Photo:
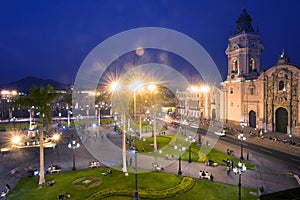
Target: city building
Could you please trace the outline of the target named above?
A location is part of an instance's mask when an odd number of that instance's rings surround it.
[[[299,97],[300,93],[299,86],[299,66],[291,63],[287,54],[283,51],[274,66],[269,67],[265,69],[261,66],[260,59],[261,53],[264,49],[260,40],[260,36],[258,30],[255,31],[252,25],[252,19],[244,8],[238,19],[235,31],[229,36],[228,45],[225,52],[228,59],[228,71],[226,80],[222,83],[220,88],[207,92],[204,98],[200,91],[195,93],[191,90],[181,91],[177,92],[178,103],[177,110],[183,117],[200,119],[203,117],[214,120],[220,120],[230,125],[241,126],[246,126],[267,131],[278,132],[292,136],[300,136],[300,127],[299,120],[300,116],[299,107]],[[206,87],[213,88],[211,85]]]

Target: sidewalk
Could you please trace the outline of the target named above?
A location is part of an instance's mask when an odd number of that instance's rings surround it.
[[[255,165],[255,170],[248,170],[242,174],[242,187],[259,188],[263,185],[265,189],[264,193],[270,193],[296,187],[299,187],[299,184],[294,176],[292,176],[290,168],[283,163],[279,163],[275,161],[258,155],[254,152],[251,152],[249,162]],[[227,171],[225,166],[219,166],[215,167],[207,166],[203,163],[198,163],[194,162],[190,163],[186,161],[182,161],[182,175],[197,178],[200,170],[207,171],[214,176],[214,181],[238,186],[238,174],[231,173],[227,176]],[[287,142],[277,141],[269,139],[269,135],[273,138],[288,139],[288,135],[277,133],[267,133],[263,139],[256,136],[251,136],[248,131],[245,135],[246,136],[245,147],[246,149],[247,143],[251,143],[293,155],[298,156],[300,155],[300,146],[292,145]],[[165,172],[174,174],[178,174],[178,160],[165,167]],[[227,143],[221,140],[219,140],[215,148],[226,153]],[[238,139],[238,131],[233,134],[227,134],[227,137]],[[239,152],[240,148],[238,145],[231,148],[236,152]],[[299,142],[300,138],[292,138]]]
[[[248,170],[242,173],[241,177],[241,181],[242,187],[257,188],[257,189],[264,185],[264,192],[265,194],[279,191],[297,187],[299,186],[297,182],[294,177],[285,175],[278,172],[268,173],[270,174],[265,174],[261,171],[261,167],[257,165],[256,170]],[[238,186],[238,181],[239,175],[235,174],[231,171],[229,175],[227,175],[226,166],[219,166],[215,167],[207,166],[202,163],[193,162],[189,163],[186,161],[182,161],[181,166],[182,164],[182,176],[187,176],[195,178],[199,178],[198,176],[200,170],[208,171],[209,175],[213,174],[215,183],[216,182]],[[165,167],[165,172],[175,174],[177,175],[178,171],[178,160],[172,163],[169,166]],[[200,180],[203,181],[211,181],[209,180]]]
[[[245,144],[250,143],[261,146],[265,147],[299,157],[300,155],[300,138],[296,137],[289,137],[289,135],[281,133],[274,132],[270,132],[264,133],[262,138],[259,134],[259,131],[254,129],[255,128],[246,127],[242,128],[237,126],[231,126],[229,127],[233,129],[233,134],[232,132],[228,134],[227,133],[227,137],[238,139],[239,131],[243,132],[246,139]]]

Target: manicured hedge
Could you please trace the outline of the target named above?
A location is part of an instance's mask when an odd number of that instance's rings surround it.
[[[192,188],[193,184],[194,183],[192,178],[188,177],[183,177],[179,184],[173,187],[162,190],[139,190],[139,197],[143,199],[158,199],[169,198],[185,192],[186,192]],[[93,194],[85,199],[90,200],[100,199],[111,196],[128,196],[133,197],[134,195],[134,189],[132,188],[125,188],[127,189],[119,188],[109,188],[111,189],[102,190]]]

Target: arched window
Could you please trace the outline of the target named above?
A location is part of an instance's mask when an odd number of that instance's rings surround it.
[[[283,81],[279,81],[279,85],[278,88],[279,90],[283,90],[284,88],[284,82]]]
[[[255,59],[254,58],[250,58],[249,63],[250,72],[255,71]]]
[[[232,63],[232,72],[235,73],[238,71],[238,60],[236,59],[234,59]]]

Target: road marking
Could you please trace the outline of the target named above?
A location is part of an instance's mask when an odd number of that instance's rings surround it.
[[[265,152],[272,153],[274,152],[260,148],[260,150]]]

